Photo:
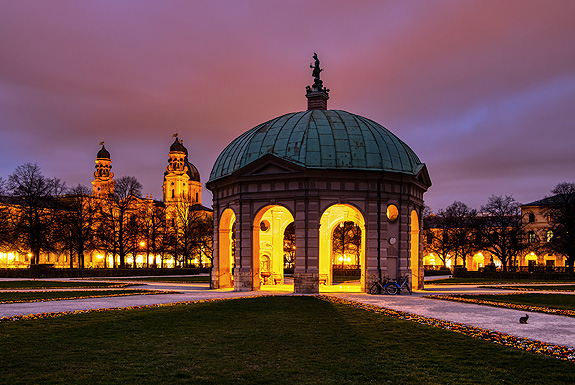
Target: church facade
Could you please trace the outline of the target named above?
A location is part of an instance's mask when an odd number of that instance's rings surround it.
[[[92,194],[69,195],[58,198],[62,203],[61,216],[65,216],[67,204],[79,203],[87,214],[91,211],[91,238],[84,254],[81,258],[66,250],[65,246],[54,248],[61,251],[42,252],[37,263],[58,268],[65,268],[82,266],[86,268],[135,267],[171,267],[189,265],[189,261],[202,266],[209,266],[211,255],[211,230],[208,234],[210,239],[202,239],[201,246],[197,239],[199,230],[197,224],[211,226],[211,209],[201,206],[201,197],[202,187],[198,170],[188,159],[188,151],[176,134],[175,141],[170,145],[168,164],[164,172],[163,201],[155,200],[151,197],[123,196],[114,193],[117,187],[112,170],[112,157],[103,142],[96,156],[94,178],[92,182]],[[11,268],[26,268],[32,263],[31,254],[15,250],[1,250],[0,255],[0,267]],[[17,205],[9,205],[12,211],[22,209]],[[157,234],[150,235],[152,225],[156,227]],[[195,250],[204,246],[206,250]],[[156,223],[149,222],[155,217]],[[118,233],[122,234],[118,239]]]

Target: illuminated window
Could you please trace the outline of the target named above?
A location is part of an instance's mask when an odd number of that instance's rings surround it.
[[[552,230],[548,230],[546,233],[546,242],[550,242],[553,237],[553,232]]]
[[[536,234],[532,231],[528,233],[528,242],[530,243],[534,243],[536,240]]]
[[[398,208],[394,205],[389,205],[387,208],[387,217],[390,222],[394,222],[398,217]]]

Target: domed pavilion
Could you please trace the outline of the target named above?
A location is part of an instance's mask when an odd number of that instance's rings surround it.
[[[361,272],[360,291],[367,291],[378,277],[388,276],[394,278],[408,274],[413,288],[423,288],[423,266],[420,228],[424,204],[423,195],[432,184],[426,166],[408,146],[386,128],[367,118],[344,111],[326,109],[330,91],[323,87],[318,59],[314,54],[315,64],[313,68],[314,84],[307,87],[308,110],[286,114],[258,125],[232,141],[220,154],[213,167],[207,186],[213,193],[214,225],[214,251],[212,285],[216,288],[234,287],[237,291],[263,290],[268,285],[281,285],[289,282],[284,275],[286,251],[286,229],[293,223],[295,234],[293,282],[295,293],[316,293],[333,284],[333,266],[349,258],[344,250],[336,251],[334,237],[337,227],[353,226],[360,239],[355,248],[355,265]]]

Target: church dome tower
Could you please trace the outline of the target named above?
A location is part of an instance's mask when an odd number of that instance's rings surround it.
[[[188,161],[188,151],[176,134],[174,143],[170,147],[168,165],[164,174],[163,191],[163,202],[169,203],[185,202],[192,205],[197,203],[201,203],[201,190],[200,175],[196,167]]]
[[[106,149],[103,142],[101,142],[102,148],[98,152],[96,158],[96,163],[94,175],[95,179],[92,181],[93,189],[93,194],[96,196],[101,196],[110,193],[114,193],[114,187],[115,183],[112,178],[114,174],[111,171],[111,162],[110,153]]]

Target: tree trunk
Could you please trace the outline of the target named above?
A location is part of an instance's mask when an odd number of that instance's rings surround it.
[[[565,269],[566,273],[573,273],[574,271],[574,258],[567,258],[566,261],[566,265]]]

